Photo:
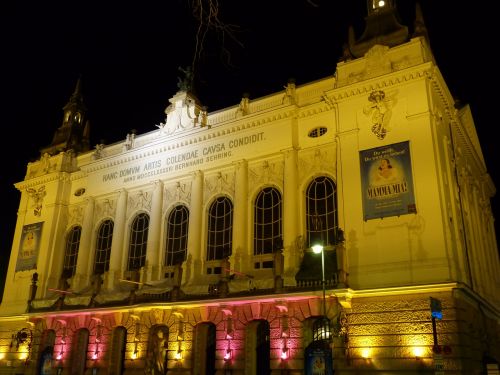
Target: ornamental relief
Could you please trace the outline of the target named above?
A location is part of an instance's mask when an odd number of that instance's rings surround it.
[[[270,161],[266,160],[261,163],[252,165],[249,169],[249,190],[253,190],[258,187],[264,185],[275,185],[281,188],[283,187],[284,169],[284,165],[282,159],[278,160],[272,160]]]
[[[316,171],[320,171],[328,173],[334,176],[336,175],[336,160],[335,156],[336,152],[336,147],[329,146],[328,148],[317,149],[315,150],[303,152],[299,154],[298,167],[299,165],[299,178],[301,182],[312,173]]]
[[[363,108],[363,112],[370,120],[372,124],[371,129],[372,133],[380,140],[383,140],[391,129],[390,122],[392,115],[392,109],[396,103],[395,95],[388,96],[383,90],[375,90],[369,95],[367,99],[369,103]]]
[[[205,177],[205,182],[204,199],[205,203],[211,196],[215,195],[226,194],[230,196],[234,196],[234,174],[230,173],[218,172],[218,173]]]
[[[26,191],[29,195],[32,200],[32,203],[31,208],[33,208],[33,212],[34,216],[41,216],[41,212],[43,204],[44,197],[45,197],[47,193],[46,194],[45,186],[42,186],[37,189],[33,188],[27,188]]]
[[[129,195],[127,211],[129,213],[133,211],[143,210],[149,212],[151,211],[152,197],[152,193],[149,191],[144,191],[140,190],[134,195]]]
[[[164,186],[164,196],[163,207],[168,207],[171,203],[180,202],[184,202],[189,204],[191,199],[191,182],[185,182],[177,181],[177,182]]]
[[[100,200],[95,203],[94,214],[94,221],[92,222],[97,222],[101,219],[107,217],[113,218],[114,220],[116,205],[116,201],[112,199],[106,199]]]
[[[69,226],[76,224],[81,224],[83,221],[84,205],[77,205],[79,206],[75,206],[69,207],[68,222]]]

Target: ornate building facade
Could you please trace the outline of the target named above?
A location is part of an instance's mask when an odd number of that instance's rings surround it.
[[[4,295],[0,311],[0,374],[137,374],[141,373],[218,374],[301,374],[416,373],[481,374],[499,367],[500,354],[500,267],[490,199],[496,191],[487,171],[469,106],[457,108],[431,52],[419,9],[413,34],[398,23],[393,2],[369,2],[365,33],[356,41],[352,35],[333,76],[299,86],[290,81],[284,90],[256,100],[244,96],[239,104],[209,114],[185,84],[170,100],[164,123],[145,135],[130,133],[124,141],[90,149],[86,113],[79,86],[64,109],[63,123],[55,134],[52,144],[42,149],[40,159],[27,165],[26,178],[15,185],[21,194]],[[319,254],[310,251],[319,244]]]

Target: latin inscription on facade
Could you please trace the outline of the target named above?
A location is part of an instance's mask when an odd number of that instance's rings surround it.
[[[163,157],[137,165],[131,166],[118,170],[103,174],[101,182],[105,183],[115,181],[119,181],[125,183],[142,180],[167,173],[184,170],[193,167],[204,165],[233,156],[235,149],[248,146],[265,140],[264,131],[246,136],[226,140],[222,142],[185,151]]]

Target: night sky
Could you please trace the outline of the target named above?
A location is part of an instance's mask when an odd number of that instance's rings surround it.
[[[13,184],[23,180],[28,162],[40,158],[39,149],[50,144],[54,132],[62,123],[62,109],[73,92],[77,79],[81,77],[83,94],[91,124],[91,145],[121,141],[133,128],[140,134],[157,129],[155,125],[165,120],[164,110],[177,90],[178,68],[191,65],[194,57],[197,23],[190,6],[192,0],[173,0],[132,2],[104,1],[29,1],[5,3],[0,18],[2,59],[0,81],[2,134],[0,191],[3,205],[0,233],[0,294],[2,290],[11,248],[20,196]],[[358,38],[363,32],[367,0],[219,0],[219,17],[226,30],[225,34],[209,31],[196,65],[195,91],[200,101],[211,112],[238,104],[243,93],[249,93],[251,99],[281,91],[290,77],[299,85],[334,74],[336,65],[342,54],[342,44],[346,42],[349,25],[353,25]],[[495,64],[497,60],[490,55],[497,47],[496,33],[490,30],[497,17],[489,2],[464,3],[452,1],[420,0],[434,55],[452,94],[462,102],[470,104],[489,172],[498,188],[500,178],[495,156],[497,116],[493,116],[497,99],[491,92],[498,82]],[[398,6],[402,24],[407,25],[412,33],[415,10],[415,0],[399,0]],[[498,197],[492,202],[498,217]]]

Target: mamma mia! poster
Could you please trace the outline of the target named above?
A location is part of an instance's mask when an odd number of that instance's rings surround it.
[[[16,271],[23,271],[27,270],[36,269],[41,236],[42,230],[43,222],[27,225],[22,228],[21,240],[16,266]]]
[[[408,141],[360,151],[360,165],[364,220],[395,216],[412,213],[416,213],[412,174],[410,150]]]

